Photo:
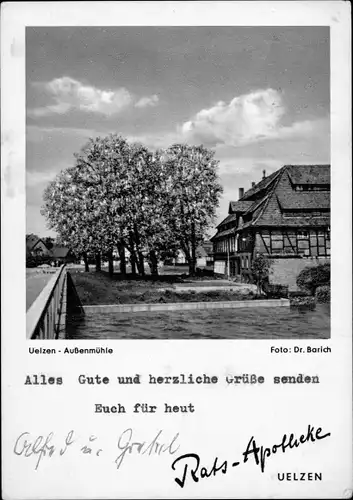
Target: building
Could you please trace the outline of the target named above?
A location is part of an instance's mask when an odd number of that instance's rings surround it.
[[[217,227],[217,233],[212,237],[214,257],[214,272],[230,276],[239,276],[245,279],[249,276],[252,260],[259,254],[264,254],[272,259],[270,282],[289,285],[290,290],[296,288],[295,280],[300,270],[309,265],[315,265],[330,259],[330,165],[287,165],[267,177],[264,170],[262,180],[257,184],[253,182],[251,189],[245,192],[243,188],[239,189],[239,201],[230,201],[228,215]]]
[[[57,264],[65,264],[73,262],[76,260],[75,257],[69,248],[62,246],[58,245],[54,245],[52,249],[51,250],[52,260]]]
[[[28,234],[30,235],[26,235],[26,257],[37,257],[50,256],[51,254],[50,250],[47,247],[43,240],[37,236],[33,234]]]
[[[206,241],[200,245],[196,249],[196,267],[202,268],[208,266],[213,266],[213,245],[211,241]],[[180,248],[176,253],[176,255],[173,259],[168,259],[168,263],[169,262],[176,265],[187,265],[187,260],[185,254]]]

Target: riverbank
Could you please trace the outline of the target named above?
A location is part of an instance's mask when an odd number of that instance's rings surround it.
[[[105,272],[98,273],[94,271],[87,273],[77,270],[69,270],[82,305],[137,304],[146,303],[150,304],[163,303],[237,301],[264,299],[264,297],[256,295],[256,287],[242,284],[229,282],[225,280],[217,280],[217,287],[214,286],[215,280],[201,280],[170,274],[162,275],[156,280],[149,276],[134,279],[130,276],[124,278],[116,273],[112,278]],[[207,283],[212,283],[212,289],[207,289]]]

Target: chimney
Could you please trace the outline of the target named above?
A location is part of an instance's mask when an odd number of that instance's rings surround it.
[[[255,183],[253,180],[251,184],[252,188],[254,187],[256,183]]]
[[[263,175],[262,179],[265,179],[266,177],[266,170],[263,170]]]
[[[241,199],[244,195],[244,188],[239,188],[239,199]]]

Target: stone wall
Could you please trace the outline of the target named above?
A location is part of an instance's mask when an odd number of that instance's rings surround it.
[[[272,259],[273,265],[272,263],[270,274],[270,283],[277,284],[288,285],[290,291],[297,290],[296,279],[301,270],[306,267],[319,265],[330,261],[330,259],[326,257],[320,257],[316,258],[313,257],[309,258],[284,258]]]

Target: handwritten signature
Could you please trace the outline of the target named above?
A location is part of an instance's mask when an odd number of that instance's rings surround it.
[[[260,466],[262,474],[265,470],[266,460],[279,451],[285,453],[287,449],[297,448],[303,444],[310,442],[314,443],[319,440],[329,437],[331,433],[322,434],[322,428],[318,427],[316,431],[314,426],[308,425],[307,433],[302,434],[298,439],[293,433],[288,436],[284,433],[279,444],[274,444],[267,447],[257,445],[254,436],[251,437],[244,452],[242,454],[242,463],[246,463],[252,458],[257,466]],[[177,464],[183,466],[182,472],[180,476],[175,478],[175,482],[182,488],[185,486],[188,474],[195,483],[202,479],[214,476],[218,473],[226,474],[229,469],[229,465],[227,459],[219,464],[218,457],[215,458],[211,467],[206,467],[201,465],[201,459],[199,455],[195,453],[189,453],[180,456],[174,460],[171,466],[174,471]],[[241,462],[235,461],[230,464],[232,468],[239,466]]]
[[[54,444],[55,434],[52,432],[45,436],[40,435],[33,438],[29,432],[22,432],[16,439],[13,450],[14,454],[27,458],[35,457],[35,465],[34,469],[37,471],[44,456],[50,459],[54,456],[61,457],[67,453],[70,448],[75,449],[80,453],[99,457],[104,454],[104,450],[99,444],[99,440],[97,436],[91,435],[82,443],[77,434],[74,430],[70,430],[62,442],[57,436]],[[134,452],[141,455],[160,455],[164,453],[172,455],[178,451],[180,446],[176,444],[179,437],[178,432],[167,444],[162,437],[163,430],[160,430],[152,440],[146,441],[135,441],[132,428],[128,428],[117,438],[116,445],[118,449],[118,454],[113,462],[118,470],[120,468],[127,454],[131,454]]]

